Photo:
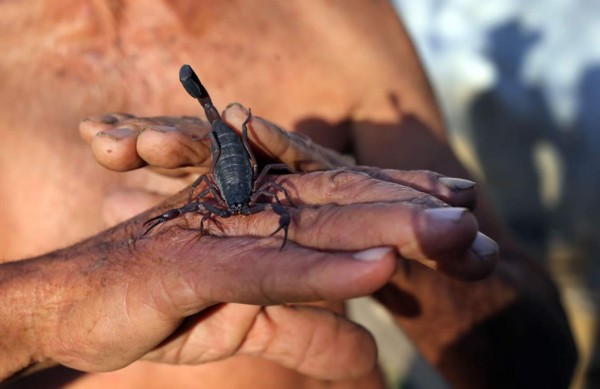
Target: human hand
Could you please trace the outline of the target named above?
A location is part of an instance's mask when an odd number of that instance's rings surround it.
[[[117,369],[140,359],[179,364],[197,364],[242,354],[262,356],[311,376],[332,380],[360,376],[372,370],[376,360],[376,351],[371,337],[366,331],[337,315],[314,307],[292,306],[279,304],[327,299],[338,300],[370,293],[387,281],[394,269],[394,256],[390,249],[380,248],[358,254],[333,250],[326,252],[290,244],[282,253],[276,240],[249,236],[256,231],[236,229],[243,236],[224,239],[211,236],[200,237],[196,230],[166,226],[153,232],[152,236],[143,236],[143,221],[160,210],[152,210],[76,246],[39,258],[3,265],[13,271],[1,273],[11,282],[6,289],[26,300],[11,310],[27,309],[27,323],[35,323],[32,350],[32,361],[51,361],[84,371],[103,371]],[[266,226],[270,215],[253,215],[257,225]],[[33,304],[26,290],[36,290],[36,298]],[[184,201],[183,193],[172,202]],[[27,348],[23,341],[19,347]]]
[[[210,167],[210,125],[207,121],[192,117],[166,117],[139,118],[132,115],[114,113],[84,119],[80,125],[80,135],[91,147],[92,152],[97,161],[108,169],[119,171],[130,171],[147,165],[161,169],[174,169],[188,167],[195,167],[195,169],[182,170],[179,175],[206,173]],[[352,165],[350,160],[333,151],[314,143],[307,137],[299,133],[287,132],[281,129],[274,124],[257,116],[253,116],[248,133],[251,146],[258,159],[267,163],[271,162],[284,163],[296,171],[308,171],[323,170]],[[222,118],[227,122],[241,135],[242,124],[246,118],[248,111],[239,104],[232,104],[222,113]]]
[[[190,184],[201,174],[207,173],[211,165],[209,132],[211,128],[207,121],[191,117],[168,117],[138,118],[128,114],[107,114],[83,120],[80,125],[80,135],[91,147],[92,153],[98,162],[109,169],[122,172],[137,170],[133,173],[120,178],[127,184],[110,190],[100,207],[108,227],[127,219],[157,204]],[[249,126],[249,135],[251,146],[260,163],[283,162],[295,170],[304,171],[322,170],[351,164],[349,160],[332,151],[317,145],[301,134],[287,133],[271,123],[254,116]],[[247,110],[238,104],[232,104],[223,113],[222,117],[231,124],[232,128],[241,134],[242,124],[247,115]]]
[[[147,164],[160,169],[199,165],[206,171],[209,165],[209,150],[208,141],[198,144],[197,139],[204,137],[210,129],[207,123],[188,118],[180,119],[171,118],[145,119],[113,116],[113,124],[100,124],[98,119],[83,122],[81,128],[82,136],[91,143],[94,156],[105,165],[120,171],[129,170]],[[423,198],[436,199],[436,203],[429,202],[428,206],[443,207],[448,205],[472,209],[476,201],[475,184],[470,181],[445,177],[431,172],[417,171],[405,172],[364,167],[353,167],[354,172],[361,172],[364,176],[346,174],[357,192],[362,192],[361,186],[368,182],[367,176],[386,182],[395,188],[390,192],[378,192],[382,196],[373,201],[423,201]],[[315,144],[298,134],[285,132],[266,120],[254,117],[249,128],[249,135],[253,148],[257,149],[259,155],[270,157],[271,161],[283,161],[288,165],[307,171],[332,168],[349,164],[348,160],[335,152]],[[427,259],[428,255],[420,255],[413,258],[430,267],[460,279],[476,279],[484,277],[492,271],[497,259],[497,245],[479,232],[475,237],[467,235],[463,238],[473,244],[473,250],[467,259],[449,255],[441,262]],[[153,195],[128,192],[114,196],[109,217],[114,222],[123,220],[156,203],[158,198]],[[237,132],[241,132],[241,125],[246,118],[248,112],[237,103],[224,110],[223,116]],[[123,127],[131,128],[122,139],[115,139],[113,133],[119,133]],[[382,217],[381,223],[385,223],[390,218]],[[170,125],[169,130],[164,130],[165,124]]]
[[[368,333],[337,315],[314,307],[289,306],[276,304],[322,300],[341,300],[371,293],[386,283],[394,272],[396,251],[405,257],[428,261],[448,257],[470,258],[469,247],[478,229],[470,212],[453,208],[435,208],[440,200],[403,186],[375,179],[366,174],[337,170],[276,178],[289,188],[295,204],[289,244],[280,253],[278,237],[262,238],[276,227],[277,215],[267,211],[253,215],[224,219],[218,227],[209,222],[210,235],[199,236],[196,226],[200,215],[192,215],[164,224],[145,237],[142,223],[153,215],[184,201],[187,194],[183,192],[162,205],[76,246],[40,258],[13,263],[11,282],[37,292],[36,304],[27,308],[36,326],[34,356],[85,371],[100,371],[120,368],[140,358],[169,363],[202,363],[239,354],[259,355],[312,376],[327,379],[347,378],[366,373],[374,367],[376,351]]]

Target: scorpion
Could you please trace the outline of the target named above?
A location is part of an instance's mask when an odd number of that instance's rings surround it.
[[[143,226],[149,226],[144,235],[158,225],[191,212],[203,213],[200,225],[200,234],[204,235],[204,222],[213,215],[226,218],[236,215],[250,215],[263,211],[270,204],[273,211],[280,216],[279,226],[270,236],[284,230],[284,239],[279,251],[283,250],[288,238],[288,229],[290,222],[290,213],[283,205],[278,197],[278,193],[282,193],[289,204],[293,205],[287,190],[275,182],[265,182],[265,177],[270,170],[277,169],[291,170],[284,164],[267,164],[258,175],[258,165],[248,141],[247,126],[252,117],[251,110],[243,123],[241,139],[221,118],[207,91],[190,65],[182,65],[179,74],[180,81],[189,95],[200,102],[211,125],[210,145],[212,160],[209,172],[198,177],[190,187],[187,203],[181,207],[168,210],[164,213],[146,221]],[[207,188],[194,196],[197,187],[202,183],[206,183]],[[261,196],[269,197],[274,200],[268,203],[258,202]],[[211,193],[217,205],[203,199]]]

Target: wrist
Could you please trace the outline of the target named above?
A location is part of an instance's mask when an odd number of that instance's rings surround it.
[[[40,332],[38,308],[40,304],[39,287],[39,273],[34,270],[28,260],[1,264],[0,267],[0,382],[53,364],[42,354],[40,344],[42,343]]]
[[[0,381],[21,376],[56,365],[57,361],[54,348],[56,342],[59,314],[65,310],[69,301],[73,301],[73,296],[69,296],[69,290],[75,280],[73,276],[81,273],[82,260],[86,262],[86,256],[80,256],[81,250],[65,249],[34,258],[0,264]],[[79,289],[77,294],[84,294],[85,290]]]

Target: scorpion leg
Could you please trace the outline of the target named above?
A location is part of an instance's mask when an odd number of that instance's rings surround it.
[[[210,175],[206,174],[199,177],[194,182],[191,187],[188,197],[188,202],[192,202],[192,199],[197,200],[205,196],[209,193],[212,193],[215,198],[221,198],[218,188],[214,183]],[[203,182],[207,183],[207,188],[194,197],[192,192]]]
[[[209,219],[211,215],[216,212],[212,212],[207,208],[213,208],[218,209],[205,202],[198,201],[209,193],[213,195],[214,199],[223,205],[222,197],[218,188],[214,182],[211,174],[207,174],[199,177],[192,185],[188,198],[188,203],[192,203],[192,195],[195,188],[200,185],[201,182],[205,182],[207,184],[207,188],[200,192],[197,196],[193,197],[193,199],[200,203],[206,212],[203,216],[200,223],[200,235],[204,235],[204,225],[205,221]]]
[[[205,174],[201,175],[191,184],[188,196],[188,202],[190,202],[193,197],[193,194],[195,190],[204,180]]]
[[[227,218],[233,215],[233,213],[232,213],[227,209],[220,208],[213,205],[211,204],[206,203],[202,204],[205,209],[210,212],[217,215],[222,218]]]
[[[285,164],[281,163],[279,164],[271,164],[265,165],[256,179],[254,183],[254,191],[256,191],[261,185],[269,171],[274,170],[284,170],[293,171]]]
[[[200,202],[192,202],[194,203],[189,203],[179,208],[171,209],[160,215],[150,219],[143,223],[144,226],[149,225],[151,226],[145,231],[143,235],[145,235],[155,227],[160,224],[167,221],[172,220],[186,213],[192,212],[199,211],[201,207],[204,207],[204,204]]]
[[[294,204],[289,195],[288,191],[281,185],[277,183],[273,182],[269,182],[264,184],[256,190],[251,197],[250,202],[255,203],[261,195],[264,195],[273,198],[280,205],[282,205],[277,195],[279,193],[283,193],[284,197],[285,197],[288,204],[293,206]]]
[[[249,109],[247,118],[245,120],[242,125],[242,139],[244,147],[248,155],[253,172],[253,176],[256,177],[257,175],[258,164],[251,148],[249,144],[248,137],[248,130],[247,125],[251,119],[252,115],[251,113],[251,109]]]
[[[278,203],[272,204],[272,208],[274,212],[280,216],[279,221],[279,226],[270,236],[274,235],[278,232],[283,229],[284,233],[284,238],[281,246],[280,247],[279,251],[282,251],[287,241],[288,237],[288,230],[291,220],[291,215],[287,209],[277,202]]]
[[[202,203],[202,206],[207,213],[202,217],[200,225],[200,232],[202,236],[204,233],[204,225],[205,221],[209,219],[212,214],[216,214],[218,216],[222,218],[227,218],[233,215],[228,209],[224,208],[220,208],[216,206],[209,203]]]
[[[280,252],[284,248],[288,238],[288,230],[291,220],[291,216],[285,207],[281,204],[279,200],[274,194],[269,193],[274,196],[276,202],[271,205],[272,209],[276,214],[280,216],[279,221],[279,227],[272,233],[268,236],[273,236],[278,232],[283,229],[284,231],[284,238],[279,250]],[[268,204],[260,203],[247,208],[245,214],[248,215],[258,213],[264,210]]]
[[[290,205],[294,205],[291,199],[287,190],[281,185],[277,183],[273,182],[263,183],[264,180],[269,171],[274,169],[289,170],[291,169],[285,164],[267,164],[262,170],[259,176],[255,181],[253,190],[253,194],[250,201],[252,202],[256,202],[260,195],[265,195],[277,198],[275,195],[277,191],[283,193],[286,199]],[[271,192],[274,188],[275,193]]]
[[[204,235],[204,224],[207,219],[209,219],[212,214],[212,212],[208,211],[203,216],[200,223],[200,235]]]
[[[279,222],[279,226],[270,236],[274,235],[281,230],[284,229],[284,238],[281,246],[280,251],[284,248],[288,238],[288,230],[291,220],[290,213],[282,204],[277,194],[281,192],[287,200],[288,204],[293,206],[294,204],[287,190],[281,185],[275,182],[262,183],[268,172],[272,169],[290,169],[284,164],[271,164],[265,166],[255,182],[255,189],[253,195],[251,196],[250,203],[255,203],[262,194],[275,200],[275,203],[271,204],[274,212],[280,216]],[[250,210],[258,209],[256,211],[260,211],[255,204]]]

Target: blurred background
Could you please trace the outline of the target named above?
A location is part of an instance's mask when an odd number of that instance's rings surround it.
[[[482,2],[474,0],[393,0],[394,4],[410,32],[424,62],[444,113],[457,152],[462,160],[488,189],[499,213],[518,241],[537,258],[544,261],[560,286],[580,352],[580,364],[572,388],[600,388],[600,341],[598,335],[600,292],[600,231],[596,221],[600,216],[598,197],[600,190],[600,14],[600,2],[593,0],[503,0]],[[387,367],[405,373],[392,379],[405,388],[441,388],[446,387],[418,356],[399,362],[385,361],[387,341],[380,347],[384,363],[401,364]],[[386,334],[402,343],[400,334]]]

